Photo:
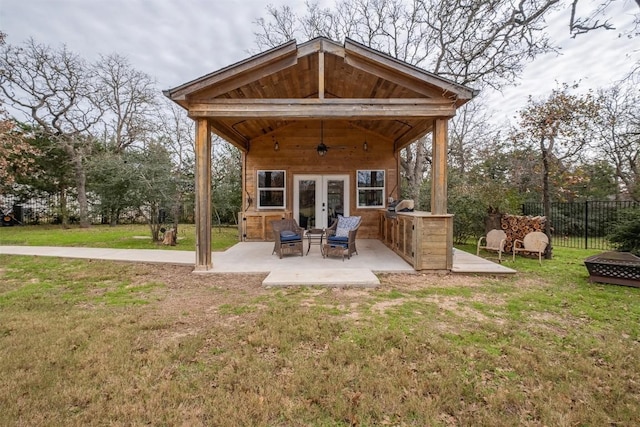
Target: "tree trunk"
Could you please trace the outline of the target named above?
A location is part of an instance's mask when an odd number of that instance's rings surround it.
[[[181,207],[182,203],[182,193],[177,193],[174,199],[174,203],[173,203],[171,208],[172,222],[172,229],[174,230],[173,241],[172,245],[175,245],[177,242],[177,238]]]
[[[64,148],[71,160],[73,165],[76,183],[77,194],[77,198],[79,206],[79,221],[81,229],[90,227],[90,224],[88,212],[88,200],[86,190],[86,173],[84,167],[82,153],[77,151],[73,146],[72,141],[68,141],[64,144]]]
[[[67,203],[66,188],[61,188],[59,194],[59,206],[60,218],[60,222],[63,228],[69,228]]]
[[[485,219],[485,234],[494,229],[498,229],[498,230],[502,229],[501,226],[501,222],[502,214],[500,213],[489,213]]]
[[[171,228],[164,232],[162,244],[165,245],[175,246],[177,243],[177,229]]]
[[[111,208],[110,210],[109,219],[109,223],[110,227],[115,227],[118,223],[119,213],[119,209],[115,208]]]
[[[548,150],[544,143],[544,138],[541,138],[540,145],[542,157],[543,169],[543,205],[544,215],[546,218],[544,231],[549,240],[549,244],[545,253],[545,259],[551,259],[552,257],[551,222],[552,224],[551,209],[549,182],[549,167]]]
[[[79,223],[81,228],[90,228],[90,222],[88,212],[88,200],[86,190],[86,177],[83,165],[79,166],[75,165],[76,161],[73,162],[76,168],[77,195],[79,207]],[[77,159],[80,164],[82,163],[81,159]]]
[[[411,151],[411,147],[405,148],[405,162],[402,164],[407,182],[407,197],[414,200],[417,209],[423,208],[420,202],[420,190],[424,179],[425,167],[427,160],[426,151],[422,140],[415,142],[415,153]]]

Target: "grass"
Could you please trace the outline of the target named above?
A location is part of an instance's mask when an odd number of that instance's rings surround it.
[[[589,283],[582,260],[592,252],[556,248],[554,259],[542,262],[522,257],[504,263],[520,272],[513,277],[414,275],[382,275],[382,286],[374,290],[310,288],[262,288],[260,275],[193,275],[192,268],[0,255],[0,408],[0,425],[119,425],[392,426],[441,426],[464,425],[511,426],[636,425],[640,417],[640,289]]]
[[[178,244],[174,246],[165,246],[151,240],[149,227],[145,225],[120,225],[113,227],[106,225],[95,225],[89,228],[70,227],[65,229],[59,226],[28,226],[0,227],[0,245],[55,246],[68,246],[125,249],[156,249],[179,250],[195,250],[195,226],[191,224],[181,224],[178,230]],[[212,251],[224,250],[239,241],[237,228],[213,228],[212,233]]]

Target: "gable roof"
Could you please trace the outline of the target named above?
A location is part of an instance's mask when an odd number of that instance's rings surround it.
[[[291,41],[163,92],[165,95],[188,110],[191,117],[208,117],[214,131],[239,147],[246,148],[252,139],[272,132],[297,120],[337,119],[350,121],[356,125],[395,141],[397,149],[430,132],[433,118],[452,116],[457,108],[467,102],[478,93],[474,90],[389,56],[349,39],[342,45],[321,36],[301,44]]]

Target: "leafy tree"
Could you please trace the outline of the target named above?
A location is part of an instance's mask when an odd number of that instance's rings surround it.
[[[0,157],[0,190],[8,188],[15,182],[16,176],[25,173],[34,161],[32,156],[37,153],[30,144],[26,141],[24,133],[20,128],[15,120],[9,118],[7,112],[0,105],[0,150],[3,154]],[[0,46],[4,48],[5,44],[6,34],[0,31]],[[5,72],[0,62],[0,75]]]
[[[36,154],[33,157],[33,162],[28,170],[17,175],[15,181],[17,185],[12,190],[13,194],[24,200],[34,197],[57,195],[57,201],[56,212],[63,227],[68,226],[69,218],[68,200],[72,194],[75,181],[73,167],[68,154],[45,133],[38,127],[22,124],[21,128],[25,136],[25,140]]]
[[[153,142],[140,149],[132,150],[130,157],[132,164],[132,175],[133,181],[136,185],[131,194],[131,202],[136,205],[140,215],[144,217],[150,228],[151,236],[154,241],[160,241],[160,231],[165,222],[160,212],[170,206],[177,191],[177,183],[173,171],[174,165],[169,152],[161,143]]]
[[[29,144],[24,128],[20,127],[18,123],[7,117],[5,112],[0,109],[0,150],[2,154],[0,157],[0,190],[7,190],[14,184],[19,176],[28,175],[33,168],[38,151],[33,145]]]
[[[468,181],[473,187],[475,192],[481,199],[489,214],[512,213],[516,212],[520,209],[520,205],[526,200],[526,195],[532,190],[517,179],[517,163],[514,153],[505,151],[501,147],[501,143],[497,140],[493,150],[487,150],[480,153],[482,160],[472,168],[468,176]],[[453,186],[451,193],[457,192],[457,187]],[[521,191],[522,187],[527,189]]]
[[[454,214],[453,221],[453,240],[455,244],[465,244],[472,238],[476,238],[484,234],[484,223],[488,207],[486,199],[483,198],[483,194],[478,191],[478,187],[465,181],[464,177],[450,171],[448,179],[452,187],[457,190],[450,192],[448,200],[449,211]],[[429,180],[425,180],[421,192],[421,198],[429,200],[430,196],[431,187]]]
[[[212,187],[213,210],[219,222],[230,223],[237,223],[237,214],[241,208],[242,189],[241,176],[241,153],[237,148],[230,144],[218,139],[214,144],[213,154],[214,160],[213,159]]]
[[[578,164],[574,164],[564,169],[554,177],[555,184],[557,188],[554,194],[558,201],[563,202],[574,202],[592,200],[606,200],[616,195],[617,189],[614,170],[610,164],[605,160],[595,160],[597,161]]]
[[[566,159],[570,159],[579,156],[591,140],[591,124],[598,113],[598,106],[592,94],[578,95],[570,93],[570,87],[566,84],[552,91],[548,98],[541,100],[535,100],[530,97],[527,106],[519,112],[520,118],[520,130],[515,130],[511,137],[516,143],[538,148],[542,167],[542,190],[544,213],[547,218],[545,231],[551,242],[550,228],[552,221],[551,213],[550,176],[553,164]],[[551,258],[551,243],[546,255]]]
[[[111,226],[115,226],[118,222],[122,213],[127,209],[137,207],[132,201],[135,200],[136,180],[134,167],[135,163],[128,158],[132,155],[126,150],[119,153],[104,151],[95,154],[87,165],[88,175],[88,188],[96,197],[98,201],[96,208],[108,222]]]

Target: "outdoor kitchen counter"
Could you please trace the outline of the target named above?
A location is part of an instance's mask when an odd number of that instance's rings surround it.
[[[417,270],[452,270],[452,257],[453,214],[433,215],[427,211],[398,212],[394,214],[387,211],[380,211],[380,235],[383,242],[409,263]]]

